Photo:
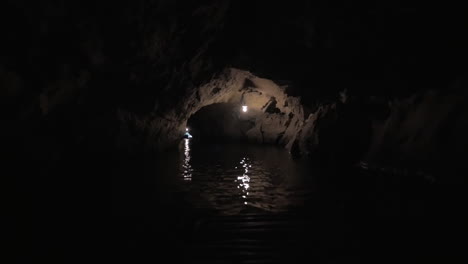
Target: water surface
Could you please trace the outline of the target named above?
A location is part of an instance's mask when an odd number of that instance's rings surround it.
[[[285,150],[281,148],[270,146],[231,144],[202,144],[185,138],[180,144],[180,152],[178,159],[179,172],[177,178],[176,188],[189,197],[189,201],[194,207],[212,209],[224,214],[233,214],[253,212],[282,212],[301,205],[313,191],[312,178],[311,172],[307,169],[304,163],[298,160],[293,160],[290,154]]]

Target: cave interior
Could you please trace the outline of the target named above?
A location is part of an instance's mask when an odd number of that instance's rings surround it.
[[[363,6],[327,1],[276,1],[212,0],[202,1],[156,0],[116,2],[6,0],[0,4],[1,49],[0,54],[1,130],[2,178],[7,179],[7,240],[18,263],[151,262],[213,263],[407,263],[466,263],[466,214],[466,175],[468,160],[468,32],[465,8],[407,8],[391,2]],[[182,138],[189,131],[193,138]]]

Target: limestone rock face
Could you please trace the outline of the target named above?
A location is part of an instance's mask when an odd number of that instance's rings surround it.
[[[217,104],[231,104],[241,120],[248,120],[254,125],[240,134],[233,130],[238,128],[231,126],[225,133],[244,137],[249,141],[283,145],[287,145],[296,135],[303,123],[303,110],[299,98],[287,96],[283,88],[269,80],[257,77],[246,71],[235,69],[228,69],[204,85],[191,91],[178,102],[173,108],[161,115],[150,115],[142,118],[121,109],[118,114],[122,127],[119,142],[127,142],[129,146],[145,137],[144,142],[140,142],[141,146],[151,147],[155,149],[162,149],[172,145],[180,139],[184,132],[190,117],[198,112],[202,108]],[[131,126],[135,131],[133,137],[127,130]],[[248,106],[248,111],[243,113],[241,109],[242,105]],[[225,120],[227,128],[229,120]]]

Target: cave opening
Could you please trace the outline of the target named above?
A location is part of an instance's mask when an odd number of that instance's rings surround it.
[[[239,104],[227,103],[216,103],[203,107],[195,113],[191,115],[187,122],[187,126],[194,137],[193,141],[208,142],[248,142],[247,131],[255,126],[256,119],[254,111],[246,112],[241,109]]]

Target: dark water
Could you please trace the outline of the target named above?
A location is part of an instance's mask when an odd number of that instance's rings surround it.
[[[466,193],[464,187],[427,182],[413,175],[397,176],[351,168],[321,168],[309,160],[295,160],[284,150],[276,147],[228,144],[204,144],[182,140],[178,149],[156,156],[90,155],[86,156],[79,153],[52,173],[48,167],[42,173],[19,177],[21,190],[15,209],[17,217],[16,240],[23,257],[21,263],[84,263],[89,261],[136,263],[169,263],[162,258],[169,258],[175,263],[249,263],[240,261],[262,256],[276,258],[281,263],[305,263],[297,260],[304,257],[307,263],[362,263],[364,258],[369,263],[455,263],[465,255],[465,243],[460,243],[466,236]]]
[[[114,179],[116,188],[113,198],[113,214],[117,217],[113,224],[119,232],[115,241],[130,260],[136,255],[150,257],[156,245],[162,241],[165,247],[158,247],[158,252],[170,252],[179,250],[188,256],[208,250],[208,246],[216,248],[226,241],[249,241],[257,246],[263,245],[269,241],[277,243],[268,250],[275,253],[277,245],[285,253],[281,255],[286,264],[294,256],[304,256],[309,259],[320,258],[319,263],[361,263],[362,258],[372,262],[374,255],[386,256],[377,258],[379,263],[391,263],[395,261],[410,262],[447,259],[456,260],[460,258],[460,245],[453,239],[463,233],[463,218],[458,217],[456,198],[442,186],[437,186],[412,176],[387,175],[355,168],[337,168],[319,169],[309,160],[294,160],[286,150],[275,147],[233,144],[204,144],[182,140],[177,151],[169,152],[155,160],[147,160],[135,178],[129,178],[127,172],[119,172],[124,176],[121,181]],[[250,233],[259,222],[279,227]],[[232,236],[244,226],[248,226],[248,237]],[[226,226],[233,228],[228,235],[224,235]],[[209,223],[205,229],[197,227],[201,223]],[[206,253],[203,257],[210,257],[215,253]],[[236,255],[234,246],[229,253]],[[401,259],[406,255],[411,255],[409,259]],[[130,249],[124,243],[131,243]]]
[[[275,147],[248,145],[224,144],[208,144],[194,143],[187,138],[179,145],[182,153],[178,162],[181,172],[173,176],[178,178],[176,186],[178,190],[184,193],[189,197],[189,201],[194,207],[212,209],[221,214],[231,215],[240,213],[285,212],[303,204],[304,202],[314,190],[313,177],[305,163],[297,160],[293,160],[289,153],[282,149]]]
[[[154,157],[143,160],[126,160],[132,166],[125,168],[117,167],[113,182],[113,212],[118,215],[139,214],[147,214],[154,210],[176,210],[183,209],[207,212],[211,214],[226,215],[272,213],[283,213],[294,210],[302,206],[314,194],[316,185],[314,173],[305,161],[294,160],[286,150],[279,147],[242,144],[204,144],[185,139],[180,142],[177,150],[172,150],[158,157]]]

